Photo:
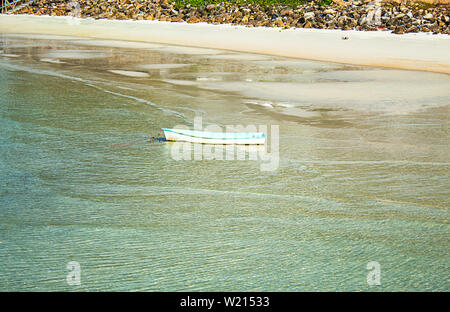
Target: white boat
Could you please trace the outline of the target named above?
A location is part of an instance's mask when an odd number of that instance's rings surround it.
[[[164,134],[167,141],[182,141],[194,143],[211,144],[247,144],[251,145],[258,144],[265,144],[266,136],[264,132],[212,132],[191,130],[179,129],[173,129],[161,128]]]

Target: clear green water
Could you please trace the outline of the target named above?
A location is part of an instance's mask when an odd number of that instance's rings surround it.
[[[137,45],[72,38],[2,35],[0,52],[0,291],[393,291],[404,290],[449,291],[449,118],[449,75],[361,67],[227,52],[155,45]],[[205,124],[275,124],[280,126],[280,161],[278,171],[261,172],[259,161],[176,161],[171,158],[169,145],[143,143],[109,146],[147,138],[158,133],[160,128],[192,124],[194,116],[201,114]],[[66,264],[75,260],[81,265],[81,286],[71,286],[66,283]],[[366,280],[370,260],[381,264],[381,286],[369,286]],[[154,64],[188,64],[183,66],[166,66]]]

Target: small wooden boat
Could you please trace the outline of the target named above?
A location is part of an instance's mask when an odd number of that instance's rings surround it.
[[[191,130],[179,129],[173,129],[161,128],[164,134],[167,141],[182,141],[195,143],[212,144],[265,144],[266,136],[264,132],[232,132],[234,133],[226,132],[211,132]]]

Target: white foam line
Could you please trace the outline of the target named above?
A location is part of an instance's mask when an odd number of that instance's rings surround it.
[[[123,70],[107,70],[112,73],[129,77],[142,78],[151,76],[148,73],[135,71]]]
[[[45,62],[57,64],[62,64],[67,63],[62,61],[61,61],[57,59],[47,58],[41,58],[40,61]]]

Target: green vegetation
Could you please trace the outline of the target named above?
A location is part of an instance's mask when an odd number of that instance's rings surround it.
[[[326,5],[331,5],[333,1],[331,0],[322,0],[318,2],[319,5],[328,6]]]

